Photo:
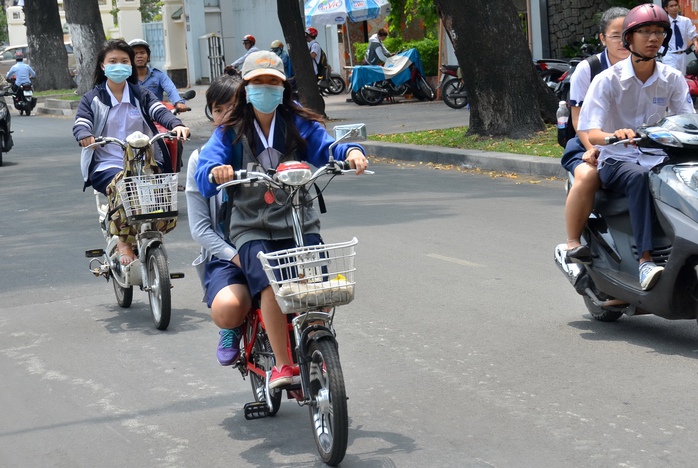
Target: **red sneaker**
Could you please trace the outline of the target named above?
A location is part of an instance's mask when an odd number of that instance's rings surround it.
[[[283,365],[280,370],[276,366],[272,368],[271,376],[269,383],[269,388],[273,389],[286,386],[292,384],[293,378],[293,371],[290,365]]]

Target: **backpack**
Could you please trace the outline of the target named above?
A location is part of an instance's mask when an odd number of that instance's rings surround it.
[[[585,61],[589,64],[590,68],[590,84],[595,77],[602,71],[602,66],[599,58],[596,54],[586,58]],[[576,136],[576,130],[575,130],[571,116],[570,117],[567,122],[566,129],[565,139],[562,141],[560,143],[563,148],[566,147],[567,141],[568,141]]]
[[[325,50],[321,49],[320,57],[317,63],[318,74],[318,80],[329,79],[330,67]]]

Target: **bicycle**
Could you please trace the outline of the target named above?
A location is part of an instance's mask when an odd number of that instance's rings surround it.
[[[329,163],[313,172],[306,163],[294,161],[280,164],[273,177],[265,173],[242,170],[236,171],[234,180],[221,184],[218,189],[244,184],[265,184],[270,188],[285,190],[291,210],[295,248],[258,254],[281,309],[288,318],[288,330],[287,353],[293,364],[293,383],[287,387],[271,390],[268,383],[275,361],[259,307],[252,307],[243,326],[239,358],[233,366],[241,372],[243,379],[249,375],[255,401],[244,405],[244,417],[249,420],[273,416],[280,410],[282,391],[286,390],[288,399],[295,399],[300,406],[308,406],[317,449],[323,461],[332,466],[339,464],[346,454],[348,435],[348,417],[346,392],[333,322],[336,307],[350,303],[354,299],[355,281],[354,257],[357,239],[340,243],[305,246],[300,215],[301,193],[313,185],[318,178],[327,175],[334,177],[352,171],[344,161],[335,161],[331,150],[339,142],[349,138],[366,139],[366,130],[363,124],[335,127],[336,140],[330,148]]]
[[[124,177],[116,183],[116,189],[121,197],[124,212],[129,224],[137,229],[136,248],[137,258],[128,265],[122,266],[118,258],[117,236],[110,234],[109,222],[112,212],[99,191],[94,191],[100,226],[107,243],[106,249],[93,249],[85,252],[86,257],[91,258],[89,268],[94,275],[112,281],[118,305],[123,308],[130,307],[133,297],[133,285],[148,293],[152,320],[157,330],[166,330],[171,320],[171,279],[183,278],[185,273],[169,273],[163,230],[170,229],[177,216],[177,173],[145,173],[147,153],[154,143],[161,139],[176,139],[176,135],[170,132],[160,133],[151,138],[139,132],[134,132],[124,141],[111,137],[97,137],[91,147],[102,146],[108,144],[117,144],[126,152],[133,151],[133,161],[136,166],[136,175]]]

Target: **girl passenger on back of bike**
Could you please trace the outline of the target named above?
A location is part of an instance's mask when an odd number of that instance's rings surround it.
[[[303,108],[292,100],[292,89],[286,80],[282,60],[271,52],[262,51],[251,54],[245,61],[242,70],[243,83],[237,89],[232,110],[224,125],[216,130],[201,152],[196,174],[196,182],[202,194],[208,197],[216,195],[216,185],[234,179],[234,170],[242,168],[260,171],[274,171],[280,162],[303,160],[317,167],[327,164],[329,157],[328,150],[333,141],[321,124],[321,117],[313,111]],[[259,298],[262,315],[276,362],[269,382],[270,388],[278,388],[292,383],[292,370],[287,352],[287,322],[276,301],[273,291],[257,257],[258,252],[269,252],[295,247],[289,209],[285,206],[286,198],[282,191],[271,191],[261,184],[253,186],[237,186],[233,195],[230,228],[230,240],[238,249],[242,269],[247,279],[252,297]],[[319,216],[312,203],[312,197],[306,193],[303,197],[304,209],[302,218],[306,245],[321,244]],[[336,160],[347,160],[359,175],[367,168],[368,162],[361,146],[354,144],[337,144],[334,153]],[[233,168],[232,163],[241,159],[240,167]],[[210,173],[215,180],[214,184],[208,181]]]
[[[185,140],[190,131],[148,90],[137,85],[137,73],[134,64],[134,51],[125,41],[118,39],[107,41],[98,54],[94,77],[94,88],[83,95],[78,108],[73,130],[73,135],[83,148],[81,155],[81,167],[84,183],[83,190],[91,185],[98,191],[106,195],[106,189],[115,176],[123,170],[123,151],[119,145],[111,144],[88,149],[86,147],[95,142],[95,136],[104,136],[113,137],[125,141],[127,136],[137,130],[152,137],[157,133],[153,120],[170,130],[174,130],[179,138]],[[131,245],[135,241],[133,228],[128,235],[120,235],[117,246],[121,265],[128,265],[136,258]],[[165,144],[161,139],[155,149],[155,159],[162,168],[172,168]]]
[[[585,132],[577,132],[577,135],[568,142],[561,160],[563,168],[574,175],[574,182],[566,199],[565,214],[567,233],[567,255],[569,262],[589,262],[591,254],[587,246],[580,243],[581,234],[593,207],[595,193],[600,188],[601,184],[596,166],[599,150],[591,144]],[[631,54],[623,45],[621,36],[624,18],[630,10],[622,7],[611,7],[602,14],[599,27],[599,39],[605,47],[604,51],[597,55],[601,72],[627,57]],[[591,69],[588,61],[584,60],[578,64],[570,80],[569,103],[571,107],[571,116],[574,128],[578,129],[578,121],[582,105],[592,80]]]
[[[199,159],[199,150],[195,150],[188,161],[186,188],[187,210],[190,229],[192,236],[201,246],[201,253],[194,263],[204,288],[206,302],[211,311],[212,320],[221,329],[217,353],[217,361],[224,366],[232,365],[238,359],[241,334],[239,327],[244,321],[251,306],[251,298],[245,277],[239,265],[237,250],[227,241],[224,210],[227,203],[224,190],[210,198],[205,198],[199,191],[194,177]],[[223,75],[212,82],[206,92],[206,104],[211,111],[215,126],[220,126],[231,107],[234,94],[239,82],[229,75]]]

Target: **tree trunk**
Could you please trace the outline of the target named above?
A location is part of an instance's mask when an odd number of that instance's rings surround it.
[[[66,19],[72,39],[77,71],[78,93],[83,94],[93,87],[94,72],[96,68],[97,55],[105,43],[106,39],[100,14],[98,0],[64,0],[64,7],[66,15]]]
[[[32,0],[25,3],[24,9],[26,22],[28,45],[30,53],[31,65],[37,76],[34,83],[36,90],[40,91],[50,89],[60,89],[73,88],[75,84],[69,72],[67,51],[64,45],[57,0]]]
[[[437,12],[445,25],[450,25],[449,35],[452,39],[456,57],[463,74],[466,89],[470,98],[470,122],[468,134],[488,136],[504,136],[518,139],[531,137],[534,133],[545,130],[544,120],[553,123],[557,101],[554,95],[545,85],[536,72],[526,38],[521,29],[515,7],[512,1],[496,2],[489,0],[435,0]]]
[[[317,112],[326,118],[325,109],[325,103],[319,91],[312,61],[305,37],[304,17],[301,12],[299,2],[294,0],[277,0],[277,13],[283,32],[288,50],[293,66],[300,99],[302,105]]]

